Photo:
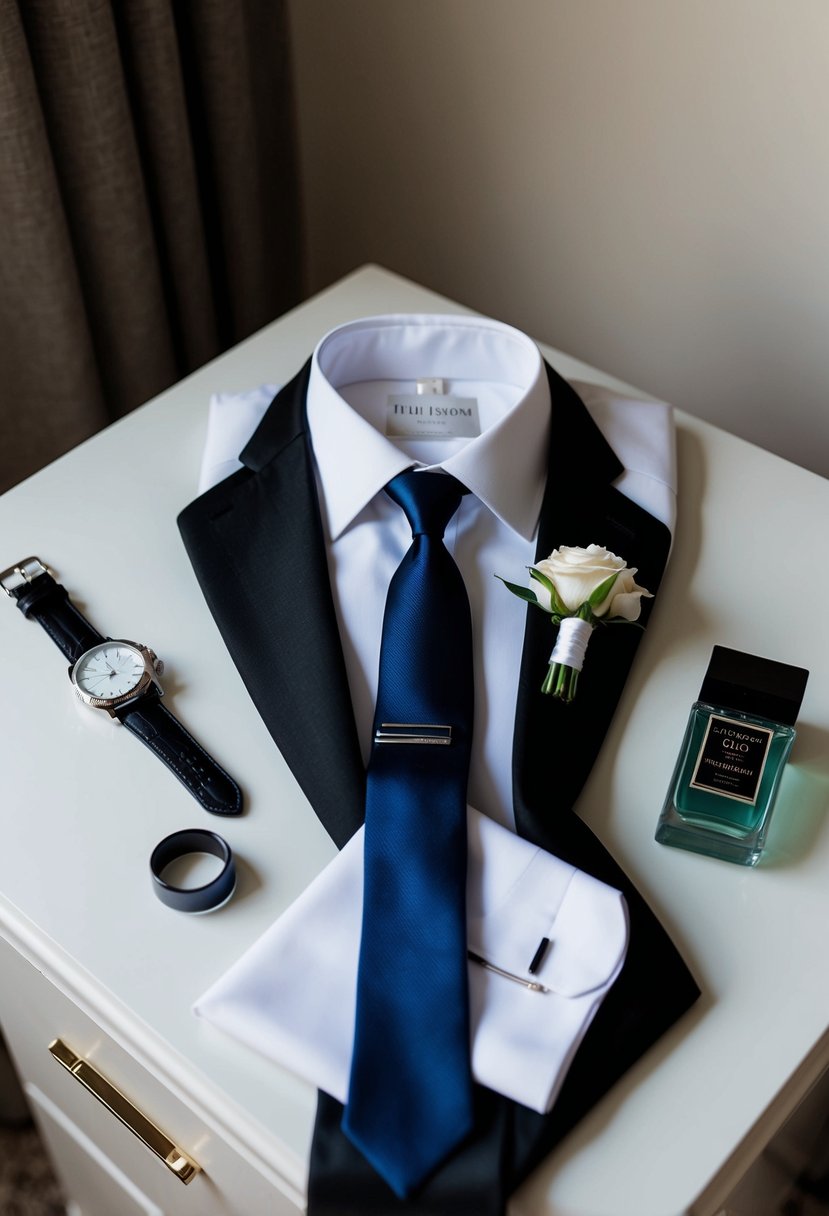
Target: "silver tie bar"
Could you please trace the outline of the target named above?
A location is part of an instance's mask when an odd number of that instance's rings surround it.
[[[380,727],[375,731],[374,740],[375,744],[415,744],[447,746],[451,744],[452,738],[452,729],[450,725],[419,723],[381,723]]]

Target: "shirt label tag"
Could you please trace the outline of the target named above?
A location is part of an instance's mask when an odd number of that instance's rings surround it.
[[[425,394],[390,394],[387,399],[386,426],[385,432],[387,437],[430,439],[441,439],[479,436],[481,431],[477,399],[445,395]]]

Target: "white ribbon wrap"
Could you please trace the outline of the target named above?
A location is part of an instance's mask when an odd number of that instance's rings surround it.
[[[550,663],[557,663],[578,671],[582,670],[586,649],[594,627],[587,622],[577,617],[566,617],[561,621],[554,646],[550,656]]]

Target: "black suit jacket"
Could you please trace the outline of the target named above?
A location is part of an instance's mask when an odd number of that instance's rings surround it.
[[[631,882],[572,808],[598,752],[622,690],[641,635],[640,629],[615,626],[596,630],[590,642],[589,665],[575,701],[568,706],[539,692],[553,637],[546,615],[528,610],[517,705],[513,765],[514,810],[518,832],[625,893],[631,918],[630,946],[624,968],[589,1029],[551,1114],[542,1116],[477,1086],[477,1130],[413,1200],[399,1201],[339,1131],[340,1104],[321,1093],[311,1164],[309,1210],[317,1216],[400,1212],[493,1214],[501,1212],[511,1191],[616,1080],[694,1001],[700,992],[680,955]],[[310,362],[277,396],[241,456],[245,467],[191,503],[178,518],[182,536],[209,606],[263,720],[329,834],[340,848],[363,821],[365,778],[331,592],[305,409]],[[671,544],[667,528],[612,487],[623,468],[575,392],[549,367],[552,425],[548,480],[540,518],[537,557],[561,545],[603,544],[639,570],[638,582],[656,592]],[[642,623],[646,623],[653,601],[644,602]]]

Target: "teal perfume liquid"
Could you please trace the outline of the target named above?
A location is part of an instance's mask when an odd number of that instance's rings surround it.
[[[795,738],[794,724],[809,674],[804,670],[715,646],[699,700],[692,705],[686,732],[655,833],[658,842],[744,865],[755,866],[764,849],[782,774]]]
[[[685,736],[657,830],[656,840],[747,865],[755,865],[763,850],[783,770],[796,734],[792,727],[696,701],[692,707]]]

